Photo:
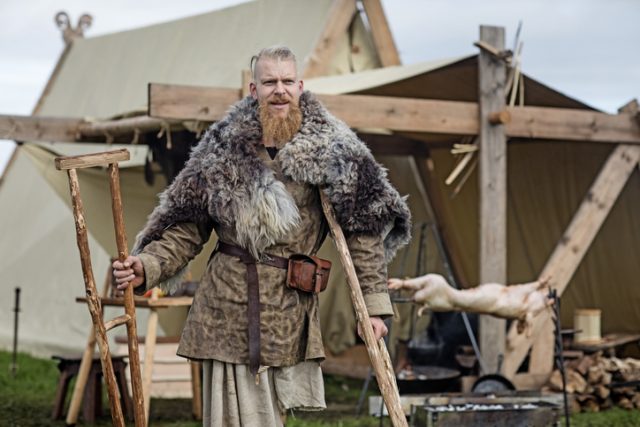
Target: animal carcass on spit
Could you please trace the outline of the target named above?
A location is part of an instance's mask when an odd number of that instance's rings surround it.
[[[528,283],[507,286],[492,283],[480,285],[474,288],[459,290],[451,287],[443,276],[436,274],[428,274],[416,278],[404,280],[395,278],[388,279],[389,289],[407,289],[412,291],[414,302],[421,305],[417,315],[421,315],[424,310],[441,311],[461,311],[492,315],[503,318],[518,320],[518,331],[522,332],[535,316],[552,304],[552,300],[548,297],[548,278]]]

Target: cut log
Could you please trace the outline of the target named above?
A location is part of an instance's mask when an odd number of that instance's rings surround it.
[[[586,376],[590,368],[594,365],[596,359],[590,356],[586,356],[581,359],[580,359],[575,368],[575,370],[581,374],[581,375]]]
[[[596,396],[603,400],[607,399],[610,395],[611,394],[611,390],[607,387],[604,385],[598,385],[594,387],[594,392],[595,396]]]
[[[634,408],[634,405],[631,400],[626,397],[621,397],[616,403],[617,406],[624,409],[630,410]]]

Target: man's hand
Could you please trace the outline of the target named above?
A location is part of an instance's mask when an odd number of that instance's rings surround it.
[[[128,256],[123,263],[118,260],[114,261],[112,265],[113,269],[113,274],[116,280],[118,290],[123,291],[131,284],[134,288],[143,284],[145,280],[145,277],[143,265],[139,257],[135,256]]]
[[[369,317],[369,319],[373,328],[374,334],[377,342],[381,338],[387,335],[388,330],[384,322],[381,318],[376,316]],[[358,321],[357,327],[358,335],[363,339],[363,335],[360,323]]]

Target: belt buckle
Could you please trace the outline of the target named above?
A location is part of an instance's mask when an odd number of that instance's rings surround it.
[[[262,254],[259,260],[258,259],[258,263],[268,263],[273,261],[273,258],[267,254]]]

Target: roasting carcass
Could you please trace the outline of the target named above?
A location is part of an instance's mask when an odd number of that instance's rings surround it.
[[[492,315],[503,318],[518,320],[518,331],[522,332],[530,322],[532,318],[552,304],[552,300],[548,296],[548,278],[528,283],[507,286],[492,283],[480,285],[474,288],[462,290],[458,290],[449,285],[443,276],[436,274],[428,274],[416,278],[404,280],[395,278],[388,279],[389,289],[407,289],[413,292],[413,301],[421,306],[418,312],[420,316],[424,310],[441,311],[461,311]]]

